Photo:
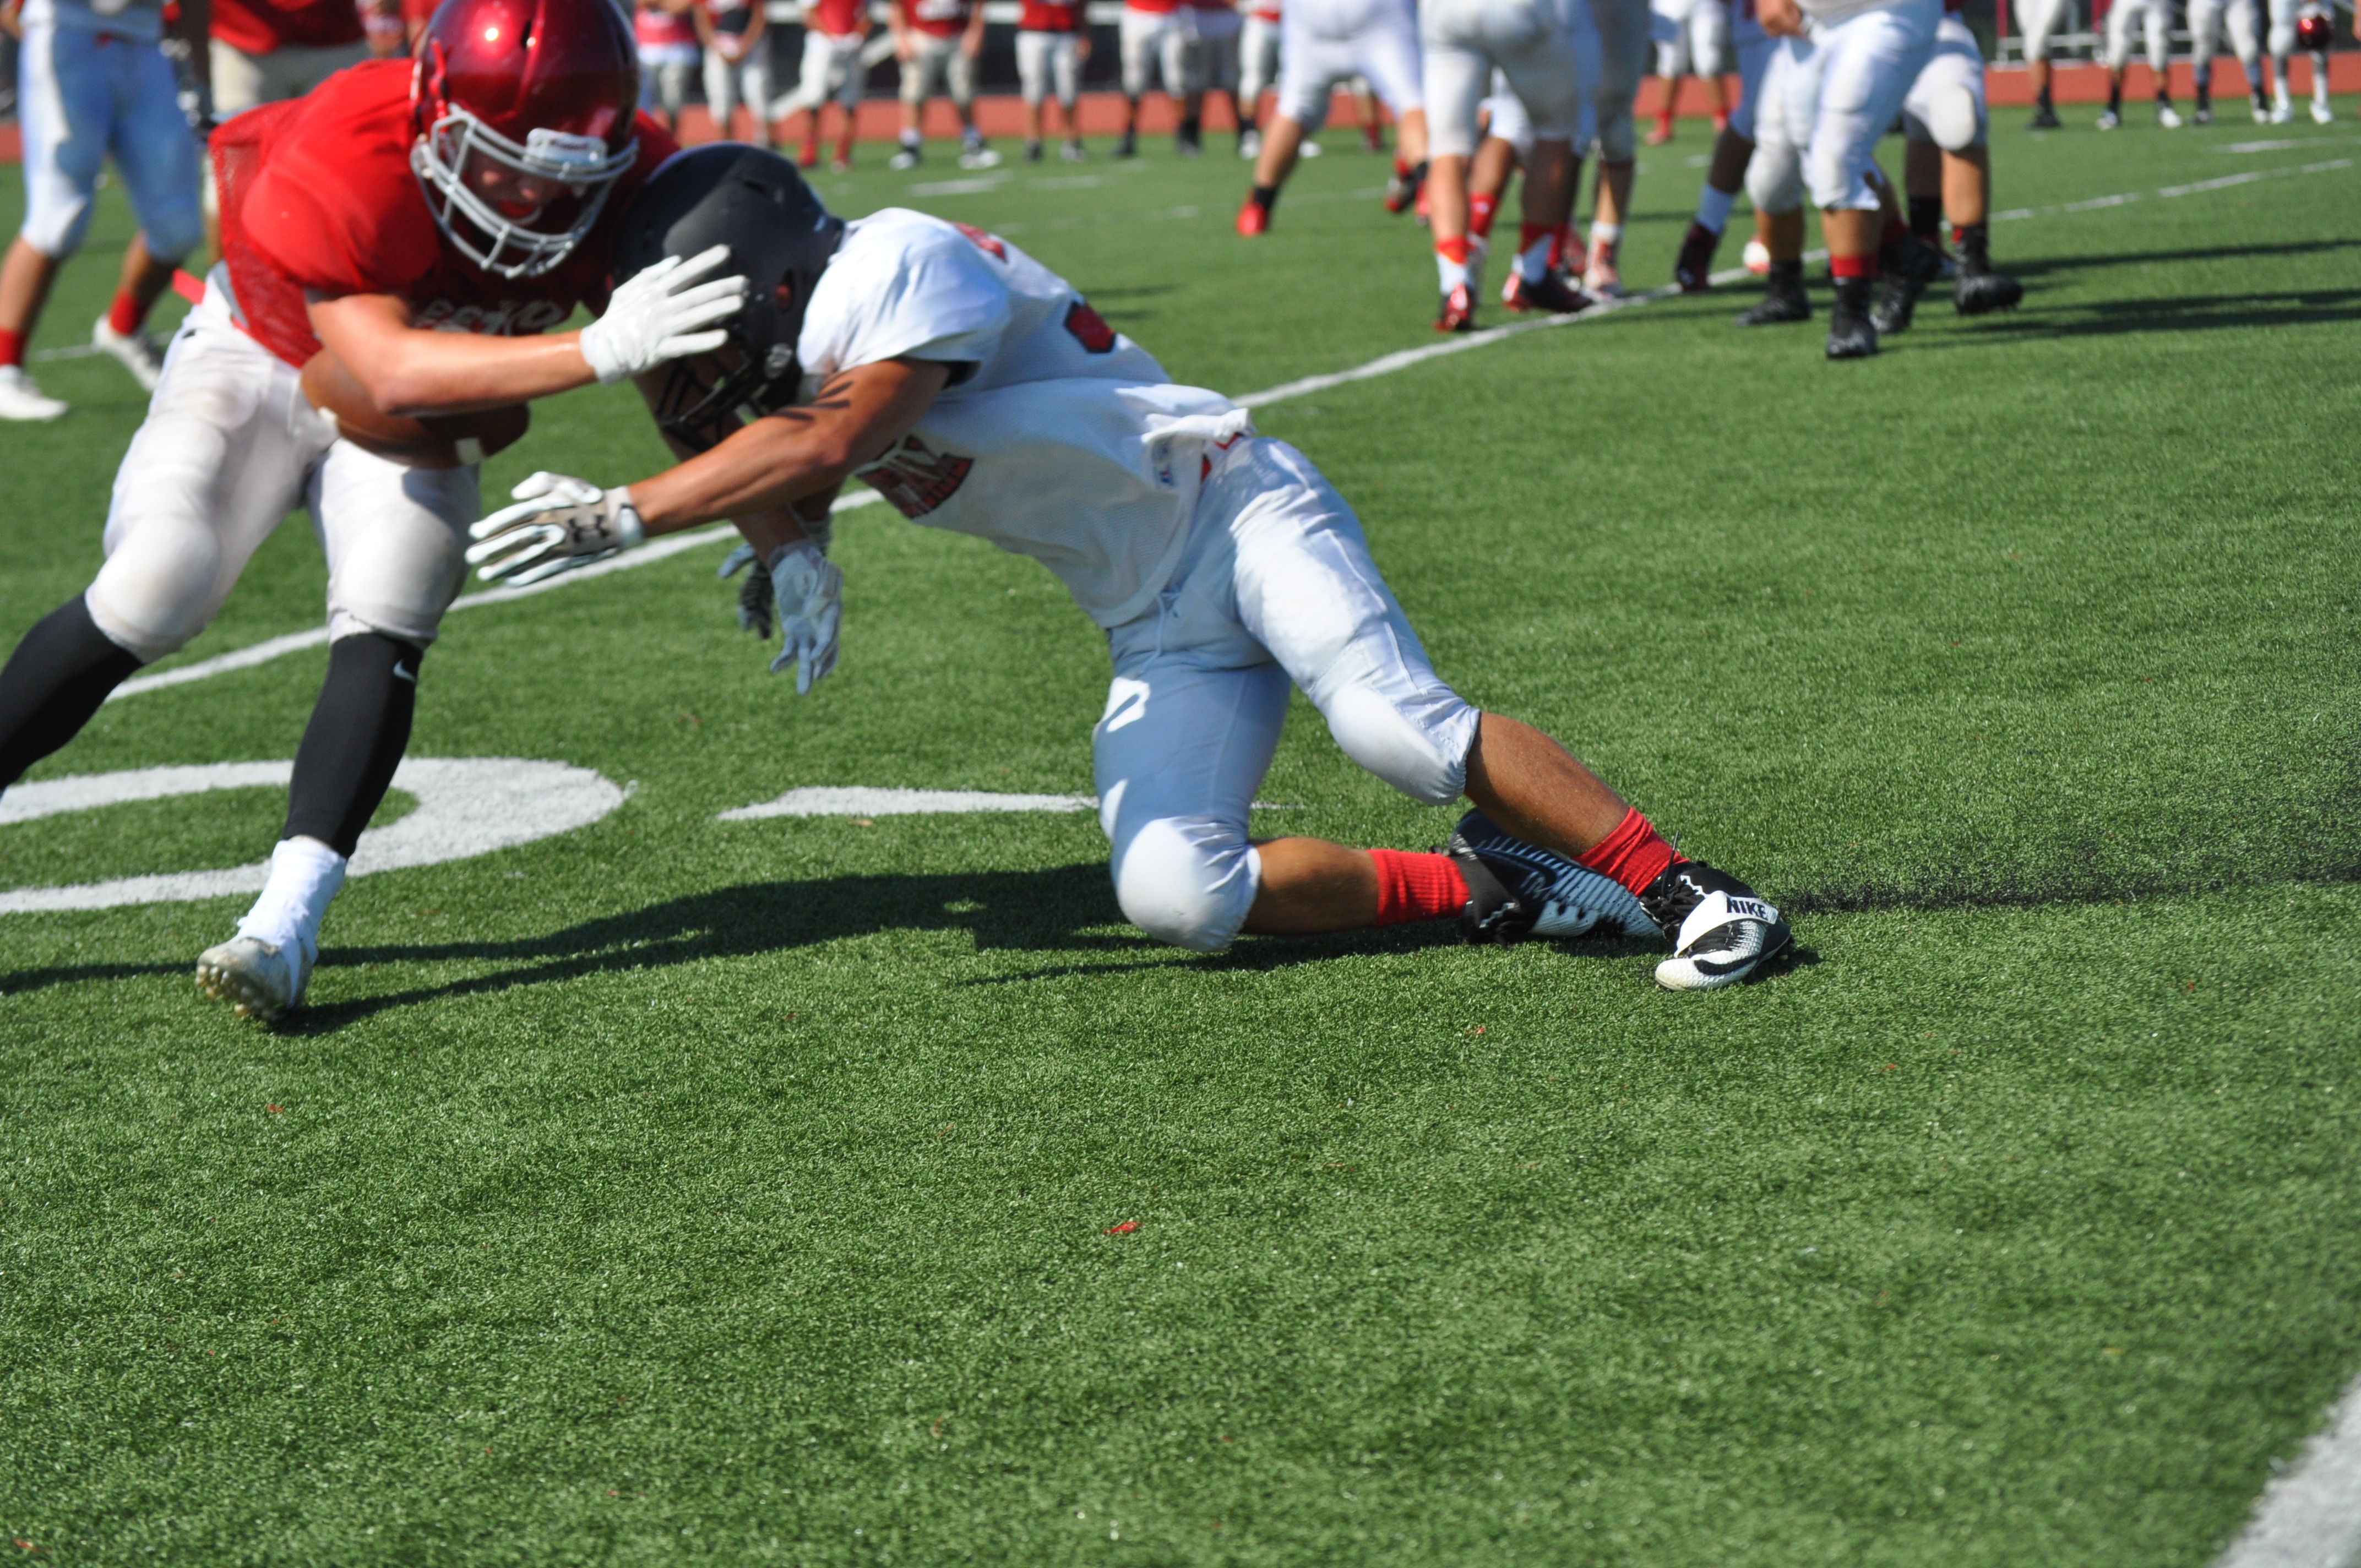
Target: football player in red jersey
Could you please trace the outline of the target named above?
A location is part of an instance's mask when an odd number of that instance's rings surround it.
[[[609,0],[446,0],[423,36],[417,60],[357,65],[304,98],[248,112],[216,131],[212,146],[222,198],[224,257],[175,339],[148,414],[120,467],[104,534],[105,561],[90,587],[37,624],[0,671],[0,787],[71,739],[125,677],[192,640],[212,619],[253,553],[292,507],[307,503],[328,559],[329,671],[294,762],[289,817],[262,894],[234,937],[199,959],[200,983],[248,1014],[269,1016],[299,1003],[317,952],[319,922],[407,744],[421,659],[462,579],[468,527],[479,512],[477,467],[408,467],[342,439],[301,392],[301,368],[325,347],[385,415],[465,414],[638,374],[722,341],[712,324],[741,308],[742,279],[699,282],[722,252],[607,286],[608,236],[645,175],[676,148],[635,110],[639,82],[630,29]],[[601,313],[586,330],[545,336],[580,303]]]
[[[1068,162],[1082,161],[1086,156],[1079,133],[1078,101],[1082,69],[1089,55],[1089,39],[1082,28],[1082,6],[1079,0],[1022,0],[1016,38],[1016,55],[1024,117],[1026,161],[1039,162],[1043,152],[1043,104],[1053,90],[1060,108],[1065,135],[1062,155]]]

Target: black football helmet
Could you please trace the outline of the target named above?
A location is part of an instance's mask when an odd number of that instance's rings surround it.
[[[654,412],[661,428],[695,448],[708,448],[736,428],[739,410],[768,414],[796,400],[801,375],[796,349],[811,291],[840,242],[845,223],[830,214],[789,160],[757,146],[726,142],[703,145],[666,159],[648,181],[623,218],[612,257],[612,276],[620,282],[668,256],[686,258],[719,243],[731,252],[724,269],[749,279],[747,302],[739,315],[723,324],[729,336],[721,350],[673,363]]]

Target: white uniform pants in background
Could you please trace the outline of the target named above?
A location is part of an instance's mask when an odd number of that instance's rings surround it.
[[[913,50],[911,57],[900,63],[899,96],[904,104],[919,105],[939,88],[960,107],[971,104],[974,93],[976,62],[964,52],[960,36],[946,37],[919,32],[912,34]]]
[[[806,31],[797,85],[794,93],[773,106],[772,119],[780,121],[800,112],[816,112],[833,97],[849,114],[856,110],[861,100],[865,74],[861,57],[865,40],[861,35],[830,36],[815,28]]]
[[[2017,12],[2025,56],[2029,60],[2047,60],[2049,57],[2052,40],[2059,33],[2072,31],[2074,17],[2071,0],[2026,0],[2022,10]]]
[[[262,54],[248,54],[215,38],[209,40],[212,92],[216,116],[224,119],[265,104],[285,101],[304,95],[336,72],[367,60],[371,57],[366,39],[333,46],[286,45]]]
[[[1812,46],[1817,60],[1816,101],[1805,160],[1805,176],[1814,204],[1823,210],[1875,210],[1879,202],[1868,181],[1876,142],[1892,125],[1907,93],[1931,57],[1943,13],[1941,0],[1895,0],[1835,21],[1815,21]]]
[[[1599,77],[1594,105],[1597,122],[1595,148],[1598,158],[1608,162],[1629,162],[1637,156],[1633,115],[1638,88],[1650,62],[1652,16],[1647,0],[1586,0],[1599,40]]]
[[[2158,73],[2166,70],[2169,56],[2170,0],[2114,0],[2107,19],[2104,59],[2109,70],[2121,71],[2132,51],[2132,27],[2136,24],[2144,25],[2147,63]]]
[[[1982,58],[1973,34],[1957,16],[1946,12],[1938,27],[1934,54],[1904,99],[1903,120],[1907,140],[1930,142],[1948,152],[1959,153],[1985,142],[1989,125]]]
[[[1356,75],[1367,80],[1374,93],[1396,118],[1427,106],[1421,69],[1420,22],[1408,0],[1289,0],[1283,12],[1279,112],[1313,133],[1324,125],[1334,88]]]
[[[1656,49],[1656,74],[1672,80],[1693,74],[1705,79],[1724,74],[1729,28],[1729,9],[1725,0],[1652,0],[1651,37]]]
[[[2258,0],[2190,0],[2186,17],[2191,37],[2191,58],[2202,68],[2219,54],[2225,21],[2232,49],[2242,66],[2251,68],[2260,60],[2262,43]]]
[[[1238,96],[1245,115],[1250,119],[1263,93],[1275,87],[1279,78],[1281,25],[1252,14],[1244,19],[1240,47],[1240,79]]]
[[[1078,33],[1019,31],[1016,36],[1016,57],[1022,102],[1038,106],[1053,92],[1060,104],[1071,110],[1078,97],[1081,67]]]
[[[735,137],[730,125],[739,103],[748,105],[756,120],[754,134],[758,140],[768,141],[767,112],[773,97],[767,35],[754,43],[742,59],[733,61],[725,59],[718,49],[706,50],[703,68],[705,94],[713,120],[725,137]]]
[[[1338,744],[1355,762],[1418,801],[1440,806],[1459,797],[1479,714],[1442,683],[1375,565],[1352,510],[1292,446],[1253,437],[1235,449],[1202,492],[1180,571],[1152,610],[1108,633],[1115,670],[1104,714],[1093,732],[1094,772],[1115,890],[1126,917],[1155,938],[1202,952],[1226,948],[1244,923],[1259,882],[1259,859],[1248,842],[1248,809],[1274,755],[1292,683],[1320,709]]]
[[[21,233],[30,246],[54,259],[77,251],[88,230],[96,184],[105,158],[112,153],[149,249],[159,259],[177,262],[203,240],[199,147],[177,104],[173,69],[156,45],[75,27],[37,23],[25,26],[19,58],[19,115],[27,203]]]
[[[1235,93],[1240,79],[1240,42],[1244,21],[1234,8],[1217,7],[1196,7],[1191,75],[1199,91],[1221,91]]]
[[[118,473],[104,534],[105,561],[84,598],[93,621],[109,639],[148,663],[179,649],[210,623],[255,551],[295,506],[307,504],[328,565],[327,620],[334,640],[372,630],[423,646],[434,639],[442,614],[462,586],[468,525],[480,514],[477,469],[405,468],[338,439],[299,391],[298,374],[234,324],[217,282],[176,333],[146,421],[135,435]]]
[[[1496,70],[1524,113],[1524,124],[1493,133],[1514,141],[1519,131],[1528,137],[1571,141],[1582,124],[1588,80],[1571,18],[1556,0],[1428,0],[1421,15],[1431,157],[1469,157],[1476,150],[1478,107],[1492,92]]]
[[[2273,57],[2283,60],[2292,55],[2296,49],[2296,26],[2303,8],[2304,0],[2268,0],[2268,30],[2266,42],[2268,50]]]
[[[1804,200],[1804,155],[1809,143],[1818,89],[1819,57],[1810,36],[1774,38],[1760,88],[1760,103],[1753,114],[1753,149],[1744,181],[1751,202],[1763,213],[1779,214],[1799,211]]]
[[[1193,73],[1194,9],[1183,4],[1171,11],[1159,13],[1126,7],[1121,14],[1119,39],[1122,92],[1129,98],[1138,99],[1157,82],[1169,96],[1183,97],[1199,89]]]

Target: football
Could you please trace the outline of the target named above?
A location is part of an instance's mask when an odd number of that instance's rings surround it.
[[[2332,47],[2334,39],[2334,27],[2328,16],[2315,13],[2301,17],[2297,24],[2297,36],[2300,46],[2308,51],[2325,51]]]
[[[379,410],[366,390],[334,354],[324,348],[303,366],[301,387],[310,404],[334,425],[340,436],[376,455],[412,467],[446,468],[476,464],[519,441],[530,426],[530,409],[522,403],[463,414],[410,417],[389,415]]]

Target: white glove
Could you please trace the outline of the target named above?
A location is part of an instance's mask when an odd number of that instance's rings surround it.
[[[712,325],[736,315],[742,306],[748,280],[740,275],[701,283],[696,281],[722,264],[730,253],[725,246],[716,246],[686,261],[669,256],[617,286],[605,313],[579,334],[578,347],[602,384],[612,384],[683,356],[711,351],[723,344],[727,334]]]
[[[783,649],[769,668],[778,674],[792,662],[796,667],[796,694],[805,695],[836,666],[841,616],[842,572],[808,540],[775,550],[767,560],[777,621],[785,638]]]
[[[579,478],[537,471],[511,490],[516,502],[478,521],[469,531],[476,543],[465,553],[467,564],[479,566],[478,577],[486,582],[504,578],[522,587],[612,555],[643,543],[644,531],[626,487],[604,489]]]

